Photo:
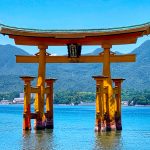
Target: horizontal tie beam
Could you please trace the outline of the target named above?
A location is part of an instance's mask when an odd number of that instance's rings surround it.
[[[98,55],[96,56],[81,56],[78,58],[68,58],[68,56],[46,56],[46,63],[103,63],[103,55]],[[128,54],[124,55],[111,55],[110,58],[110,62],[114,63],[121,62],[135,62],[136,60],[136,55],[134,54]],[[39,63],[39,59],[37,58],[40,56],[16,56],[16,62],[19,63]]]
[[[136,60],[136,55],[134,54],[127,54],[125,55],[114,55],[110,56],[110,62],[114,63],[117,62],[123,62],[121,63],[126,62],[135,62]]]
[[[31,88],[31,93],[39,93],[40,91],[40,90],[37,86],[36,88],[32,87]]]
[[[16,56],[16,62],[19,63],[38,63],[39,62],[38,59],[39,61],[38,57],[39,56],[18,56],[20,55]]]

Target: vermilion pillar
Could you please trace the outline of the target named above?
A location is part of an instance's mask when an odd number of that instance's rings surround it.
[[[46,116],[46,122],[45,127],[49,129],[53,129],[54,124],[53,121],[53,85],[56,80],[57,79],[50,78],[45,80],[47,85],[48,90],[46,94],[47,94],[46,97],[46,113],[45,118]]]
[[[112,83],[111,76],[111,69],[110,65],[111,66],[110,62],[111,62],[110,58],[112,54],[111,53],[110,48],[111,50],[112,45],[107,43],[107,44],[105,43],[103,44],[102,45],[102,46],[104,50],[102,53],[103,57],[103,76],[107,76],[108,77],[106,83],[105,81],[105,86],[107,86],[106,101],[106,110],[107,110],[105,114],[106,122],[106,129],[107,131],[114,130],[116,129],[115,122],[115,101],[114,96]]]
[[[44,114],[44,102],[45,86],[45,81],[46,65],[46,50],[48,47],[49,46],[41,45],[39,47],[38,45],[39,51],[38,55],[39,63],[38,74],[37,87],[39,87],[39,93],[36,94],[35,101],[35,109],[37,116],[37,118],[35,120],[35,129],[41,129],[45,128],[45,125],[43,125],[42,121]]]
[[[23,122],[23,129],[26,130],[30,130],[31,128],[30,117],[31,113],[30,109],[30,105],[31,91],[31,82],[34,78],[35,77],[25,76],[21,76],[23,77],[19,77],[24,81],[24,107]]]
[[[108,123],[107,123],[108,121],[106,117],[105,116],[108,112],[109,114],[109,111],[107,107],[108,106],[107,102],[108,100],[106,94],[107,96],[108,91],[108,87],[106,85],[108,77],[102,76],[93,76],[93,77],[96,81],[96,118],[95,131],[99,131],[98,132],[102,131],[106,131],[108,128]]]
[[[115,92],[116,106],[115,118],[116,126],[117,131],[118,130],[122,130],[121,115],[121,83],[126,79],[119,78],[117,79],[112,79],[115,84],[116,92]]]

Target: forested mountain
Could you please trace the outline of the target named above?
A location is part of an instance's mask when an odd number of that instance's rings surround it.
[[[95,82],[92,78],[93,75],[100,75],[102,71],[102,64],[75,64],[47,64],[47,70],[46,77],[53,77],[58,79],[55,85],[55,91],[66,91],[64,90],[72,91],[95,91]],[[19,76],[26,75],[32,75],[37,76],[37,64],[17,64],[15,61],[15,55],[29,55],[28,53],[21,49],[11,45],[0,45],[0,93],[18,91],[22,91],[23,87],[23,82],[19,78]],[[124,89],[131,89],[141,90],[150,88],[150,40],[144,42],[141,46],[132,51],[132,53],[137,54],[137,61],[134,63],[122,63],[112,64],[111,67],[112,73],[112,77],[120,77],[126,79],[123,84]],[[98,54],[103,49],[96,49],[93,53],[89,53],[94,55]]]

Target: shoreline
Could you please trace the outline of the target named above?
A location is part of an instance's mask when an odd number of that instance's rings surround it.
[[[76,105],[72,104],[52,104],[55,106],[95,106],[95,103],[83,103],[81,104]],[[150,107],[150,105],[120,105],[123,107]],[[0,103],[0,105],[23,105],[23,103]],[[31,105],[33,105],[32,103]]]

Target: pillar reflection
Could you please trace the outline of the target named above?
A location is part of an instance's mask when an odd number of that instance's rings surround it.
[[[94,150],[120,150],[122,147],[121,132],[119,131],[113,131],[111,132],[96,132],[95,135],[95,146]]]
[[[55,146],[54,145],[54,137],[53,130],[47,129],[45,130],[35,130],[34,132],[28,131],[24,131],[22,144],[22,148],[23,150],[26,149],[34,149],[39,150],[43,149],[41,150],[46,150],[48,149],[53,150]]]

